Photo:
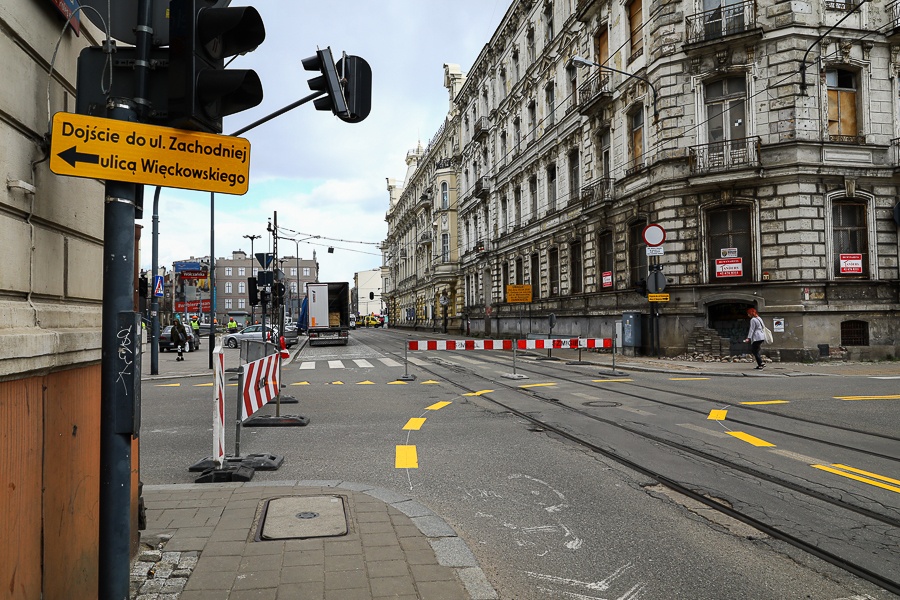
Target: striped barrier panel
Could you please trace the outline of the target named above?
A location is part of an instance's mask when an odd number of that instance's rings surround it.
[[[517,349],[580,349],[613,348],[613,340],[610,338],[571,338],[569,339],[549,339],[517,340]]]
[[[279,390],[279,354],[273,354],[252,362],[242,365],[243,377],[242,402],[242,421],[247,419],[264,405],[276,398]]]
[[[436,350],[513,350],[514,340],[411,340],[408,343],[408,350],[413,351]]]
[[[215,462],[220,468],[223,464],[225,453],[225,370],[224,355],[221,344],[214,349],[214,365],[215,369],[214,386],[213,454],[212,457]]]

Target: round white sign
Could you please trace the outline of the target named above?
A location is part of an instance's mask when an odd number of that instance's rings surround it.
[[[653,247],[662,245],[666,238],[666,233],[664,228],[657,224],[648,224],[643,231],[643,238],[646,244]]]

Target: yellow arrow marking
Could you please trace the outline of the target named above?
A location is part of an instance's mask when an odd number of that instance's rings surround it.
[[[754,436],[741,432],[725,432],[752,445],[760,447],[773,447],[776,445],[763,440]]]
[[[195,384],[194,387],[211,387],[215,384],[211,383],[204,383],[200,384]]]
[[[557,384],[555,383],[536,383],[532,384],[526,384],[518,386],[521,388],[542,387],[545,387],[554,386]]]
[[[481,395],[494,392],[494,390],[489,390],[485,389],[487,390],[480,390],[475,392],[471,392],[462,394],[464,396],[481,396]]]
[[[900,395],[887,395],[879,396],[853,396],[833,397],[841,400],[887,400],[900,399]]]
[[[446,401],[442,401],[431,405],[431,406],[426,407],[425,411],[426,410],[438,410],[442,408],[451,404],[453,402]]]
[[[407,385],[407,382],[403,381],[395,380],[397,381],[388,382],[387,385]]]
[[[874,479],[890,482],[900,485],[900,481],[858,469],[839,464],[835,464],[830,466],[820,465],[810,465],[814,468],[828,472],[895,492],[900,493],[900,487],[884,484]],[[862,477],[852,473],[858,473],[869,477]]]
[[[305,381],[301,382],[293,383],[290,385],[294,386],[297,386],[310,385],[309,382]]]
[[[714,420],[721,421],[726,419],[727,410],[723,409],[718,409],[716,410],[711,410],[707,418],[709,420]]]
[[[407,422],[402,429],[405,430],[420,430],[424,424],[426,420],[425,418],[411,418]]]
[[[672,381],[692,381],[707,380],[710,378],[706,377],[671,377],[673,378],[668,378]]]
[[[745,405],[759,405],[780,404],[789,403],[789,401],[783,400],[771,400],[767,401],[749,401],[739,403]]]
[[[418,468],[416,445],[396,445],[395,464],[395,468],[401,469],[404,468]]]
[[[172,383],[170,384],[157,384],[156,388],[157,387],[180,387],[181,384],[179,383]]]
[[[422,385],[431,384],[439,384],[440,382],[432,380],[428,380],[426,381],[422,381],[421,383]]]
[[[356,384],[358,385],[374,385],[374,382],[367,380],[365,381],[363,381]]]
[[[630,378],[621,378],[619,379],[603,379],[591,380],[594,382],[630,382],[634,380]]]

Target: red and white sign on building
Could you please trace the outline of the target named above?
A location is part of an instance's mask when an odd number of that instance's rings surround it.
[[[742,262],[742,258],[738,257],[739,258],[732,258],[716,259],[715,263],[716,265],[715,273],[716,277],[739,277],[743,276]]]
[[[613,286],[613,276],[611,271],[607,271],[602,273],[602,287],[607,288]]]
[[[839,270],[840,274],[863,274],[862,258],[862,254],[839,254]]]
[[[248,363],[242,366],[243,376],[242,401],[242,421],[247,419],[263,406],[276,398],[279,390],[279,354],[273,354],[253,362]]]
[[[223,464],[225,453],[225,389],[226,385],[225,378],[225,370],[224,355],[222,346],[217,346],[214,350],[214,365],[215,369],[214,384],[213,452],[212,458],[220,468]]]

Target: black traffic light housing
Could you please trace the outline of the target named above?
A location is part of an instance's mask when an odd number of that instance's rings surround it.
[[[144,298],[149,298],[149,281],[147,275],[141,275],[139,278],[139,284],[138,289],[139,293],[139,297]]]
[[[254,307],[258,305],[260,300],[259,295],[256,277],[249,277],[247,281],[248,283],[249,301],[250,305]]]
[[[369,295],[369,300],[374,300],[374,296],[375,296],[374,292],[370,292]]]
[[[224,69],[225,58],[254,50],[265,40],[265,27],[257,10],[252,7],[215,8],[215,0],[170,0],[169,24],[170,36],[168,115],[171,126],[214,133],[222,133],[222,117],[257,106],[263,99],[263,90],[259,77],[254,70]]]
[[[372,73],[370,65],[361,57],[349,55],[345,55],[336,65],[337,72],[342,81],[348,112],[346,117],[338,115],[342,120],[351,123],[356,123],[362,121],[369,115],[371,107]]]
[[[316,54],[301,61],[305,70],[318,71],[322,74],[308,81],[311,91],[327,92],[327,96],[323,96],[314,100],[314,105],[317,110],[331,110],[333,114],[343,119],[349,119],[350,115],[344,94],[344,90],[333,59],[330,47],[321,50],[317,50]]]

